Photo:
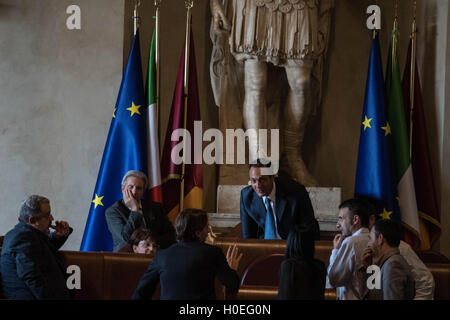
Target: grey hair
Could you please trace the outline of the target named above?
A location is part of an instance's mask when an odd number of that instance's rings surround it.
[[[141,178],[144,182],[144,188],[146,191],[148,184],[148,179],[145,173],[141,172],[142,171],[130,170],[124,176],[122,180],[122,186],[123,188],[126,184],[126,180],[130,177],[134,177]]]
[[[51,202],[47,198],[39,195],[31,195],[24,200],[21,205],[19,216],[19,221],[21,221],[25,223],[29,223],[29,218],[34,217],[39,217],[41,213],[40,209],[42,204]]]

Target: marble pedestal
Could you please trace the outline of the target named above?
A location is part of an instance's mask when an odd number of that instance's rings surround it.
[[[219,185],[217,188],[217,213],[208,213],[210,223],[213,227],[222,228],[232,228],[240,223],[240,191],[247,185]],[[310,197],[315,214],[315,216],[319,223],[321,231],[336,231],[336,227],[338,207],[341,202],[341,188],[315,187],[306,187]]]

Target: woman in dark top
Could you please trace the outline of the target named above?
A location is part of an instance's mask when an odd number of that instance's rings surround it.
[[[289,300],[323,300],[326,280],[326,271],[325,264],[321,261],[314,258],[314,235],[308,232],[302,230],[299,226],[295,226],[290,232],[287,239],[286,248],[286,255],[285,259],[282,263],[280,271],[280,278],[278,295],[278,299]]]

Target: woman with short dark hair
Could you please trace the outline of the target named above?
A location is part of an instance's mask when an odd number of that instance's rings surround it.
[[[149,229],[145,228],[140,228],[135,230],[132,234],[129,242],[118,250],[119,253],[128,253],[149,254],[155,254],[159,247],[156,243],[156,238],[153,233]]]
[[[326,269],[323,262],[314,258],[315,247],[313,234],[303,230],[299,226],[295,226],[290,232],[287,239],[286,248],[286,255],[285,259],[282,263],[280,271],[280,277],[278,299],[289,300],[323,300],[324,296],[326,277]]]
[[[158,283],[161,282],[161,300],[182,300],[215,299],[215,276],[232,292],[237,292],[239,285],[239,277],[236,272],[242,254],[238,256],[238,250],[236,246],[228,248],[226,258],[220,248],[205,243],[209,228],[207,215],[205,211],[197,209],[186,209],[178,215],[175,224],[178,242],[167,249],[158,251],[139,283],[133,295],[133,299],[151,299]]]

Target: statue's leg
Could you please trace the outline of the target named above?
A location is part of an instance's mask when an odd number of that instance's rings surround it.
[[[259,61],[255,59],[249,59],[245,61],[245,79],[244,83],[245,91],[245,95],[243,109],[243,115],[244,125],[246,129],[255,129],[257,135],[259,129],[266,128],[266,109],[265,93],[267,82],[267,63]],[[256,160],[258,148],[257,141],[253,137],[249,137],[249,146],[250,160]]]
[[[288,94],[287,101],[283,118],[282,128],[280,128],[283,144],[282,166],[293,178],[306,186],[318,186],[317,182],[307,169],[301,155],[302,145],[306,126],[310,112],[310,80],[312,68],[308,65],[301,66],[296,65],[292,66],[286,66],[286,73],[290,89]]]

